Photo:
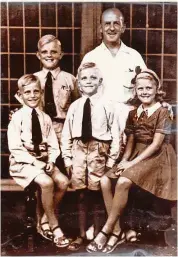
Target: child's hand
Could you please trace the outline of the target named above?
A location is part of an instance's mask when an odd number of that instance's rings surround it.
[[[72,176],[72,166],[68,166],[70,167],[66,167],[66,171],[68,176],[69,181],[70,180]]]
[[[16,109],[10,111],[9,116],[9,121],[11,121],[13,115],[17,110],[18,112],[18,108],[14,108]]]
[[[122,173],[124,170],[125,169],[118,169],[115,171],[115,175],[119,177]]]
[[[52,172],[54,168],[54,164],[52,161],[51,163],[47,163],[46,168],[46,170],[45,170],[48,175],[52,174]]]
[[[127,169],[131,167],[133,165],[131,161],[122,161],[118,164],[117,168],[118,166],[118,170],[122,170],[123,173],[123,170]]]
[[[43,169],[44,170],[46,166],[46,163],[38,160],[36,159],[33,163],[34,166],[40,169]]]

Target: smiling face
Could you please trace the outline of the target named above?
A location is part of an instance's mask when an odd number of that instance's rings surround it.
[[[87,68],[83,70],[82,70],[79,75],[79,85],[80,89],[84,95],[89,96],[91,96],[97,93],[98,89],[102,82],[102,78],[101,78],[99,70],[96,68]]]
[[[56,40],[53,41],[45,44],[41,47],[37,53],[37,56],[38,58],[41,62],[44,68],[51,70],[52,70],[58,67],[58,63],[61,58],[62,58],[62,54],[61,47]]]
[[[19,90],[20,96],[25,104],[31,108],[37,108],[35,107],[39,106],[41,100],[42,92],[40,85],[36,82],[33,82],[29,84],[30,85],[22,86]]]
[[[143,78],[138,78],[136,82],[136,93],[138,98],[142,103],[143,107],[150,107],[156,103],[156,101],[155,97],[157,92],[157,88],[156,83],[153,79],[151,80]]]
[[[125,29],[124,18],[121,12],[117,9],[113,8],[105,11],[102,16],[100,31],[103,35],[103,40],[106,45],[111,44],[120,44],[120,37],[123,32],[124,34]]]

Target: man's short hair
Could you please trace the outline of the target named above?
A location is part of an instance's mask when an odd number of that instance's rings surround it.
[[[37,48],[38,46],[38,50],[41,49],[44,45],[54,41],[56,41],[60,47],[61,45],[61,43],[54,35],[48,34],[43,36],[39,39],[38,43]]]
[[[39,78],[36,76],[32,74],[27,74],[23,75],[23,76],[19,78],[18,83],[18,87],[19,89],[23,88],[23,87],[28,85],[32,83],[34,83],[38,84],[38,85],[41,89],[41,84]]]

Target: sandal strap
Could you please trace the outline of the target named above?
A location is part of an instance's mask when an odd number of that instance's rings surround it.
[[[116,233],[111,233],[111,236],[113,236],[117,238],[119,240],[121,240],[124,233],[121,231],[119,235],[114,234]]]
[[[100,233],[102,233],[107,239],[110,235],[110,233],[108,234],[105,232],[101,230]]]
[[[42,226],[46,224],[49,224],[49,222],[44,222],[40,224]]]
[[[50,230],[53,232],[58,228],[60,228],[60,226],[58,225],[52,229]]]

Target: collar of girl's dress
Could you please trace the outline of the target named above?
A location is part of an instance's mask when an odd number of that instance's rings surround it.
[[[147,108],[143,108],[142,104],[138,107],[137,112],[137,118],[139,118],[142,112],[145,111],[146,112],[148,117],[150,117],[157,109],[161,107],[161,106],[160,102],[156,102],[153,106]]]

